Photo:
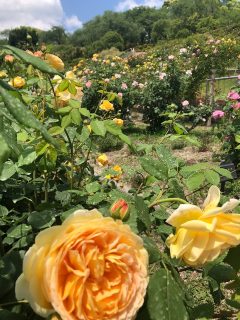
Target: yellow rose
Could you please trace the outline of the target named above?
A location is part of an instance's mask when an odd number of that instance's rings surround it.
[[[100,110],[109,111],[114,110],[113,104],[111,103],[107,100],[103,100],[100,106],[99,105]]]
[[[0,71],[0,78],[4,78],[7,77],[7,73],[4,71]]]
[[[64,64],[62,60],[57,56],[52,54],[47,54],[49,53],[45,54],[45,59],[48,64],[57,70],[61,72],[62,71],[64,70]]]
[[[35,243],[27,252],[24,258],[22,275],[18,278],[15,289],[17,299],[27,299],[34,311],[41,316],[46,317],[56,311],[63,320],[117,320],[129,320],[134,318],[138,310],[143,304],[148,282],[147,268],[148,264],[148,254],[144,248],[141,238],[134,234],[128,225],[124,225],[120,220],[115,221],[109,217],[104,217],[96,210],[89,211],[79,210],[67,218],[61,226],[52,227],[40,232],[35,239]]]
[[[230,211],[234,209],[239,203],[239,201],[235,199],[231,199],[221,207],[217,207],[220,200],[220,191],[216,186],[212,186],[209,190],[208,195],[203,205],[203,209],[201,209],[197,206],[189,204],[180,205],[167,220],[168,223],[176,228],[176,235],[171,234],[167,239],[167,243],[170,248],[171,257],[182,258],[185,263],[191,266],[200,266],[215,259],[224,251],[229,248],[240,244],[240,215],[228,213]]]
[[[14,87],[17,88],[22,88],[25,84],[26,83],[24,79],[22,77],[18,76],[14,78],[9,81],[9,84]]]
[[[114,118],[113,121],[115,124],[121,127],[123,126],[124,121],[122,119]]]
[[[99,156],[98,155],[97,162],[100,166],[104,166],[108,165],[109,161],[107,156],[105,155],[107,154],[103,154]]]

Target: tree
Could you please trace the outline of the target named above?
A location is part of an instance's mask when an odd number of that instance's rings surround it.
[[[38,42],[38,35],[36,30],[32,28],[28,27],[19,27],[21,28],[16,28],[11,30],[9,33],[9,37],[8,41],[10,45],[18,47],[24,49],[33,49],[36,45]]]
[[[123,50],[124,44],[123,38],[122,37],[118,32],[114,31],[108,31],[101,39],[102,42],[104,46],[104,48],[109,49],[112,47],[114,47],[120,50]]]

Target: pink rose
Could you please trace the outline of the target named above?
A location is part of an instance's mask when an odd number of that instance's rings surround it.
[[[236,100],[240,99],[240,95],[236,92],[235,91],[231,91],[229,92],[227,98],[228,96],[228,99],[232,100]]]
[[[183,102],[182,100],[182,106],[185,107],[189,106],[189,101],[188,100],[184,100]]]
[[[219,119],[225,116],[224,115],[225,113],[221,110],[215,110],[212,114],[212,118],[217,119]]]
[[[90,88],[92,86],[92,82],[90,81],[91,80],[87,81],[85,85],[86,85],[87,88]]]
[[[121,89],[126,90],[128,87],[126,83],[122,83],[121,88]]]
[[[118,95],[121,99],[123,95],[123,93],[119,92]]]
[[[240,109],[240,102],[235,103],[237,104],[232,105],[232,108],[236,110]]]

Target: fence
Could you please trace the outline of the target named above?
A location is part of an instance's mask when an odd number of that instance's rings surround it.
[[[238,75],[232,75],[221,77],[216,77],[215,70],[212,70],[212,75],[210,79],[206,79],[205,90],[205,103],[214,106],[214,105],[216,101],[220,101],[226,98],[227,94],[233,86],[238,85],[239,81]],[[231,71],[235,73],[240,73],[240,71],[238,70],[229,70],[229,72]]]

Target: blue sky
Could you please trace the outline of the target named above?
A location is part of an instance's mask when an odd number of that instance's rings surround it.
[[[118,12],[128,10],[138,6],[158,7],[162,5],[163,0],[8,0],[6,6],[6,0],[0,0],[0,31],[2,30],[9,29],[21,26],[30,26],[44,30],[48,30],[53,26],[62,25],[68,32],[72,32],[77,29],[82,27],[83,24],[97,15],[103,14],[105,10],[110,10]]]
[[[76,15],[77,15],[80,21],[84,22],[88,21],[95,16],[103,13],[104,11],[109,10],[115,10],[115,9],[120,1],[118,0],[66,0],[61,0],[64,11],[65,12],[67,16]]]

